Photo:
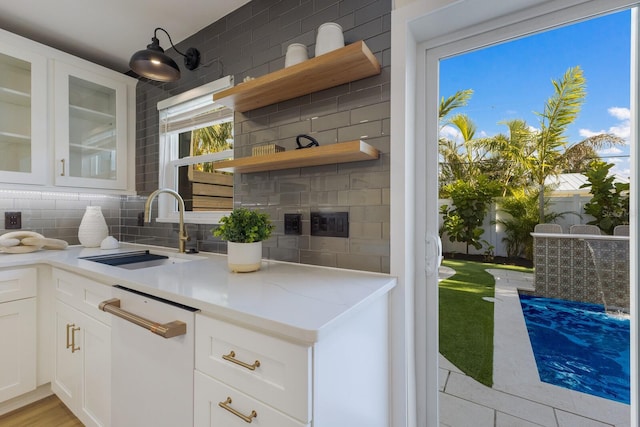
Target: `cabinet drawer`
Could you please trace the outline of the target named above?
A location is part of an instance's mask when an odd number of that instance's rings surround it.
[[[19,269],[0,270],[0,303],[22,299],[36,296],[36,292],[37,272],[36,268],[25,268]]]
[[[221,381],[306,423],[311,420],[311,374],[311,347],[298,345],[224,322],[202,315],[196,315],[196,369]]]
[[[99,310],[98,306],[100,302],[111,298],[111,286],[97,282],[85,277],[62,270],[54,268],[52,274],[55,290],[56,298],[62,301],[88,315],[108,325],[111,324],[111,314]]]
[[[245,426],[249,423],[242,416],[246,417],[257,425],[264,427],[309,427],[308,423],[301,423],[250,397],[196,370],[194,382],[194,427],[240,427]],[[237,411],[237,414],[232,413],[231,409]],[[221,403],[228,409],[221,407]],[[251,417],[254,410],[255,417]]]

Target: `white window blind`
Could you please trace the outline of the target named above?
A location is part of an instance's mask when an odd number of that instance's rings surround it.
[[[180,133],[233,120],[233,110],[221,105],[214,104],[212,95],[207,95],[160,111],[160,119],[161,131],[166,134]]]

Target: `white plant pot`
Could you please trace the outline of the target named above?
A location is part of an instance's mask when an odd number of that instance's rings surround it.
[[[251,272],[259,270],[261,265],[262,251],[262,242],[247,243],[227,242],[227,252],[228,268],[233,272]]]

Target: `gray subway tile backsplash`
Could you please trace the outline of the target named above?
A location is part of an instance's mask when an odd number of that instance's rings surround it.
[[[153,222],[140,228],[137,224],[138,215],[143,209],[146,195],[158,188],[159,133],[157,102],[216,79],[223,74],[233,75],[237,85],[246,76],[256,77],[283,68],[287,45],[296,42],[306,44],[310,58],[314,56],[317,27],[326,21],[342,24],[346,43],[364,39],[383,66],[382,74],[235,115],[234,149],[237,157],[249,156],[254,145],[275,143],[294,151],[296,135],[308,134],[317,139],[322,146],[363,138],[383,153],[378,160],[326,165],[235,176],[234,205],[266,210],[277,224],[276,234],[265,244],[264,256],[268,258],[317,265],[385,272],[389,271],[390,164],[389,160],[390,28],[391,0],[321,0],[300,2],[296,0],[254,0],[178,44],[178,49],[196,46],[204,56],[203,62],[221,60],[193,71],[184,70],[181,80],[173,83],[161,83],[142,80],[137,85],[136,156],[136,196],[109,196],[59,191],[51,192],[0,192],[0,211],[19,210],[23,211],[23,228],[40,232],[46,236],[65,238],[72,244],[77,244],[77,230],[86,205],[102,205],[111,234],[123,241],[177,247],[177,228],[175,224]],[[350,238],[310,236],[310,211],[349,211],[351,230]],[[226,253],[226,243],[211,235],[211,225],[188,225],[192,240],[187,246],[210,252]],[[283,220],[285,213],[302,213],[303,236],[284,235]],[[167,51],[173,58],[179,56],[172,50]]]
[[[350,113],[347,111],[331,114],[323,116],[318,116],[311,119],[312,132],[316,132],[325,130],[342,128],[351,124],[350,119]]]

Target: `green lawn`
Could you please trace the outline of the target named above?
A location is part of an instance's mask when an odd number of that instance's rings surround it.
[[[493,317],[494,304],[483,300],[482,297],[494,297],[494,277],[484,270],[489,269],[508,269],[532,273],[532,269],[521,267],[452,259],[443,261],[443,265],[456,270],[455,275],[439,283],[439,337],[440,353],[468,375],[485,385],[492,386],[493,363]]]

